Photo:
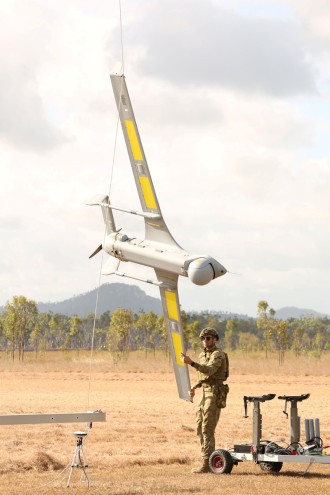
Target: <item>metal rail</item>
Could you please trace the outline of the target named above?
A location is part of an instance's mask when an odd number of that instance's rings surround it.
[[[65,423],[88,422],[106,422],[106,414],[100,410],[95,411],[68,413],[51,413],[29,414],[16,414],[0,415],[0,425],[9,425],[32,424],[55,423]]]

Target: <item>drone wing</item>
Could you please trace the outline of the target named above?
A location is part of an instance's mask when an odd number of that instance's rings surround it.
[[[110,75],[111,81],[117,105],[122,128],[141,205],[144,214],[146,240],[157,242],[181,250],[169,231],[163,218],[152,181],[139,134],[126,84],[124,75]],[[163,270],[155,269],[159,284],[162,303],[168,338],[168,342],[173,364],[180,398],[191,401],[189,393],[190,389],[190,379],[187,365],[180,360],[180,353],[184,351],[184,342],[183,338],[177,284],[179,275]]]
[[[171,355],[178,389],[179,397],[184,400],[191,401],[191,398],[189,392],[191,388],[188,366],[181,361],[180,356],[181,352],[185,353],[184,341],[181,322],[177,283],[178,279],[178,275],[158,270],[155,270],[158,280],[161,282],[160,289],[164,317],[165,319],[168,339],[168,343]]]
[[[143,212],[152,213],[152,218],[145,217],[145,234],[146,239],[170,245],[178,246],[168,229],[162,216],[144,152],[135,119],[124,76],[112,74],[110,77],[118,109],[120,119],[126,144],[139,197]]]

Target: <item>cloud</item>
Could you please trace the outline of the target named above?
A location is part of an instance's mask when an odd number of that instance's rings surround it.
[[[69,139],[55,126],[50,123],[39,92],[37,82],[35,77],[28,68],[22,67],[11,70],[1,67],[0,72],[0,135],[5,141],[10,143],[18,149],[39,152],[50,150],[69,141]]]
[[[7,49],[1,49],[0,70],[0,140],[5,143],[17,149],[33,151],[38,153],[53,149],[67,142],[68,138],[51,120],[50,110],[43,100],[40,84],[40,74],[44,64],[50,55],[48,49],[56,19],[55,11],[49,6],[43,6],[35,2],[26,7],[23,2],[17,1],[0,7],[0,44]],[[18,16],[16,9],[20,12]]]
[[[180,2],[170,1],[150,7],[146,14],[148,21],[144,19],[127,28],[126,39],[130,46],[137,44],[144,47],[137,65],[141,73],[175,83],[181,86],[221,86],[245,92],[261,92],[277,97],[316,92],[315,78],[312,66],[308,59],[299,25],[291,20],[253,16],[246,16],[223,7],[224,3],[217,5],[210,1],[185,0]]]
[[[315,40],[323,41],[323,48],[324,46],[324,42],[330,42],[329,20],[330,16],[330,5],[328,0],[319,0],[312,2],[309,0],[280,0],[283,2],[291,4],[299,17],[303,22],[303,29]]]

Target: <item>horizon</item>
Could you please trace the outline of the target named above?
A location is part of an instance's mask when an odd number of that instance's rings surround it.
[[[121,282],[106,282],[97,287],[95,287],[79,294],[74,294],[70,297],[56,301],[46,300],[35,301],[37,305],[54,305],[61,304],[74,299],[82,297],[94,292],[97,292],[102,286],[115,284],[124,286],[128,285],[131,287],[139,289],[146,297],[151,297],[159,302],[161,313],[161,302],[160,298],[150,296],[140,287],[136,284],[125,284]],[[255,315],[245,313],[241,313],[225,310],[227,309],[209,309],[207,308],[199,310],[181,308],[187,313],[195,313],[199,314],[204,312],[207,313],[218,313],[251,318],[256,319],[257,317],[257,308]],[[330,315],[325,313],[321,313],[312,308],[305,308],[287,305],[276,309],[274,308],[276,314],[279,312],[287,311],[296,312],[294,311],[304,312],[303,316],[308,316],[308,315],[328,318]],[[5,309],[5,304],[0,304],[0,309]],[[22,295],[30,299],[26,294],[16,294],[18,295]],[[11,300],[13,296],[9,299]]]

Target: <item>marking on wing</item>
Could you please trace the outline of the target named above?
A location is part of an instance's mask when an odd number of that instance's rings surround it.
[[[145,202],[147,208],[153,209],[157,209],[157,206],[154,194],[151,185],[150,181],[148,177],[141,177],[140,175],[139,179],[143,195]]]
[[[134,122],[130,120],[125,120],[125,124],[130,144],[134,160],[138,160],[142,161],[143,159],[142,151],[140,146],[139,141],[136,130],[134,124]]]
[[[183,351],[181,335],[177,333],[173,332],[172,333],[172,340],[174,348],[176,360],[176,363],[181,366],[184,366],[184,363],[181,361],[180,356],[180,355]]]
[[[179,314],[177,302],[176,298],[176,294],[174,292],[170,292],[165,290],[165,294],[167,309],[168,316],[169,318],[174,320],[179,321]]]
[[[147,224],[153,227],[160,228],[162,227],[162,225],[153,223],[148,221],[146,221]]]

